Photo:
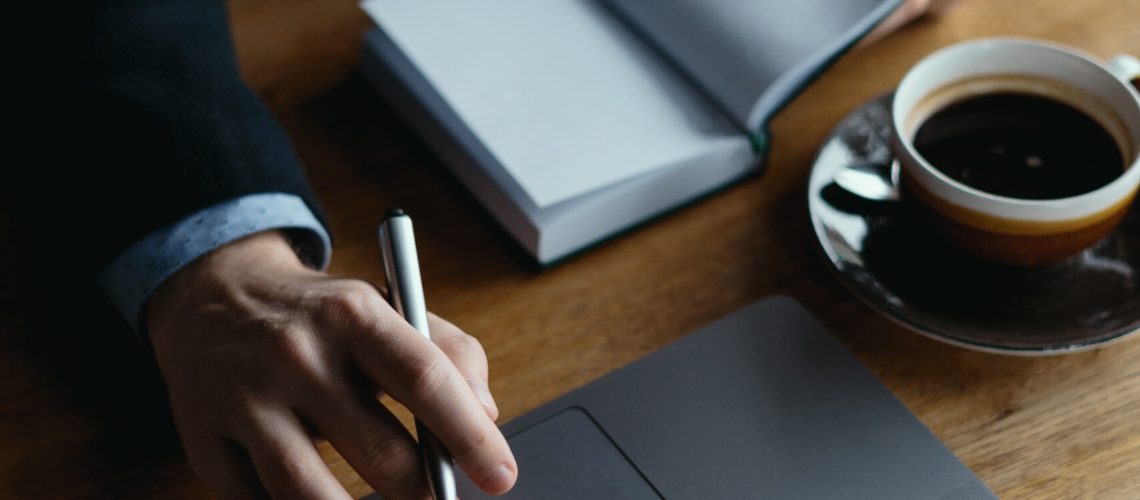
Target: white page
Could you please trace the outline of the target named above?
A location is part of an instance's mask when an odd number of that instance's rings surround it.
[[[894,8],[899,0],[602,0],[625,16],[715,98],[720,106],[741,126],[755,131],[796,91],[829,56],[848,45]],[[771,88],[778,91],[765,95]]]
[[[539,207],[546,207],[724,146],[725,124],[694,91],[607,11],[591,0],[368,0],[361,4]]]

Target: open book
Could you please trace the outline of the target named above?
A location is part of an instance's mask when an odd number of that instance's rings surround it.
[[[364,73],[419,131],[478,199],[540,263],[550,263],[762,168],[770,140],[766,125],[773,115],[826,66],[896,7],[899,0],[366,0],[361,4],[379,26],[366,37]]]

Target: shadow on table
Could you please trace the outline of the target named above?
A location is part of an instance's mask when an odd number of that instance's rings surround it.
[[[172,423],[161,378],[149,355],[89,279],[67,271],[67,253],[83,249],[45,248],[34,235],[20,232],[0,219],[0,238],[7,243],[0,252],[0,272],[5,278],[0,289],[0,371],[5,381],[0,391],[6,409],[0,413],[0,438],[5,444],[0,455],[12,492],[18,498],[111,498],[164,496],[163,482],[185,488],[190,477]]]

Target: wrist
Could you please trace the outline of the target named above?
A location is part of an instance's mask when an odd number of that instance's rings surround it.
[[[231,295],[245,284],[260,280],[317,273],[305,265],[296,254],[290,241],[282,231],[264,231],[232,242],[217,248],[185,266],[170,276],[155,290],[147,304],[144,319],[153,341],[155,335],[166,330],[163,326],[171,321],[179,321],[177,312],[192,309],[195,304],[213,302],[217,299]]]

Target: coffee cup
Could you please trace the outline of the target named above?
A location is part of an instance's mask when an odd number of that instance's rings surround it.
[[[922,60],[905,75],[895,93],[892,105],[893,152],[901,167],[902,197],[924,211],[949,239],[968,252],[993,262],[1029,267],[1059,262],[1082,251],[1112,232],[1130,208],[1140,186],[1140,94],[1132,81],[1140,72],[1140,62],[1129,56],[1119,56],[1108,64],[1072,48],[1046,42],[1022,39],[999,38],[966,42],[939,50]]]

